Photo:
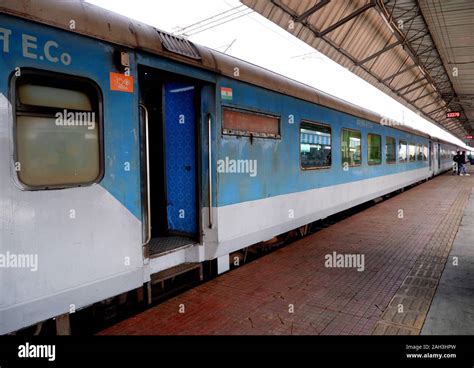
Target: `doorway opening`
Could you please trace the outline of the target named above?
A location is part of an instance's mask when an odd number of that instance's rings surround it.
[[[149,175],[150,186],[148,193],[146,184],[142,188],[145,206],[149,195],[150,207],[150,216],[146,220],[151,226],[151,239],[148,244],[150,256],[160,255],[188,245],[192,245],[199,241],[198,152],[198,127],[200,95],[200,85],[195,81],[151,68],[139,67],[139,79],[141,104],[145,106],[148,117],[148,137],[142,133],[142,147],[146,148],[146,139],[148,139],[148,156],[149,164],[147,173],[146,164],[142,165],[142,183],[146,183],[146,177]],[[142,149],[142,163],[146,163],[146,150]],[[145,132],[145,120],[142,116],[142,132]]]

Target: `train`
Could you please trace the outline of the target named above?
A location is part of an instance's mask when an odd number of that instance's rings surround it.
[[[216,275],[229,271],[232,253],[298,229],[316,221],[432,177],[451,168],[455,145],[398,123],[289,78],[82,1],[0,1],[0,213],[0,334],[6,334],[55,318],[62,321],[72,313],[112,297],[147,286],[154,275],[188,265],[214,262]]]

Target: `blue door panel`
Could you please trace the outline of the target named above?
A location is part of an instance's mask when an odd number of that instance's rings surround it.
[[[197,201],[196,178],[196,135],[194,97],[196,92],[193,85],[182,83],[164,83],[164,103],[166,170],[167,214],[169,230],[197,234]]]

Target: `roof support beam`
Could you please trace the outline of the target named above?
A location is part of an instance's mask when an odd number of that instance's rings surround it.
[[[430,45],[429,47],[426,47],[423,51],[419,51],[418,54],[420,56],[433,51],[433,49]]]
[[[414,11],[414,15],[409,18],[405,20],[404,21],[405,24],[409,24],[407,23],[411,22],[410,25],[409,31],[410,30],[413,23],[412,21],[416,18],[421,14],[420,10],[417,8],[419,7],[415,7],[411,9],[413,10],[416,8],[416,10]],[[405,14],[401,17],[403,18],[403,17]]]
[[[294,19],[295,22],[301,22],[311,15],[313,14],[326,5],[331,1],[329,0],[321,0],[321,1]]]
[[[419,89],[423,87],[424,87],[430,83],[428,82],[426,82],[422,84],[405,92],[403,93],[406,95]]]
[[[459,122],[450,122],[446,124],[446,127],[449,129],[457,128],[459,124],[457,123]]]
[[[318,37],[322,37],[338,28],[354,18],[358,16],[369,9],[374,7],[376,5],[375,1],[371,1],[371,2],[363,6],[352,13],[332,25],[328,27],[324,30],[318,32]]]
[[[422,110],[429,106],[433,105],[433,104],[441,102],[438,100],[434,100],[434,101],[428,104],[421,107],[420,106],[420,110]]]
[[[397,76],[402,74],[418,66],[415,64],[411,66],[401,70],[394,74],[382,80],[383,82],[387,82],[388,80],[392,79]]]
[[[414,100],[410,101],[413,103],[419,100],[434,94],[439,92],[435,90],[431,92],[423,95],[419,97]]]
[[[435,115],[431,115],[433,116],[433,119],[440,119],[442,117],[446,118],[445,112],[443,111],[438,111]]]
[[[367,62],[394,48],[395,47],[402,44],[401,40],[396,42],[392,44],[373,54],[360,61],[358,61],[356,65],[359,66],[366,63]]]
[[[428,35],[429,35],[429,32],[423,31],[419,31],[413,36],[417,36],[418,37],[413,37],[409,39],[406,40],[406,42],[410,42],[411,43],[420,39],[422,39]],[[421,35],[419,36],[416,35],[420,34],[421,32]]]
[[[444,109],[447,109],[445,108],[447,107],[444,106],[440,107],[436,109],[426,113],[428,115],[430,115]]]
[[[396,93],[398,93],[404,89],[412,86],[413,85],[418,84],[416,83],[422,82],[426,79],[423,77],[423,78],[416,80],[412,82],[401,87],[394,91]]]
[[[413,6],[409,9],[403,9],[405,10],[404,13],[400,14],[399,17],[402,18],[407,14],[416,10],[418,7],[419,6],[415,5]]]

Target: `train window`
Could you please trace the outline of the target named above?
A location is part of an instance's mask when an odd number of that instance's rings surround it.
[[[406,141],[400,140],[399,143],[399,162],[403,163],[406,162],[407,162],[407,148],[408,146]]]
[[[303,122],[300,127],[300,151],[301,169],[326,168],[331,166],[331,159],[332,155],[331,148],[331,128],[328,126]]]
[[[417,144],[416,149],[417,160],[423,160],[423,153],[422,146],[421,144]]]
[[[232,135],[250,136],[268,138],[280,138],[280,119],[275,116],[267,115],[254,112],[245,111],[227,108],[223,108],[223,134]]]
[[[100,91],[94,83],[88,80],[60,74],[29,70],[23,70],[21,76],[14,79],[15,113],[15,158],[18,168],[18,178],[28,189],[38,189],[59,188],[89,185],[99,180],[102,172],[101,121],[101,98]]]
[[[24,105],[50,107],[58,107],[75,110],[92,111],[91,102],[87,95],[84,93],[79,91],[62,89],[46,86],[41,86],[30,84],[23,84],[18,86],[18,98],[20,103]]]
[[[347,129],[342,129],[341,140],[341,146],[342,164],[344,167],[351,166],[357,166],[361,165],[361,132]]]
[[[415,161],[416,159],[416,152],[415,145],[414,143],[410,143],[408,148],[409,160],[410,161]]]
[[[396,161],[396,142],[395,138],[386,136],[386,163],[395,163]]]
[[[428,161],[428,147],[425,145],[423,145],[423,161]]]
[[[376,134],[368,134],[368,164],[371,165],[380,164],[381,162],[381,136]]]

